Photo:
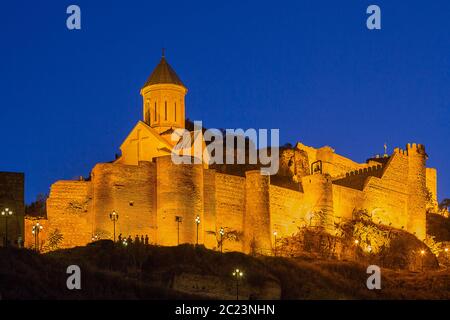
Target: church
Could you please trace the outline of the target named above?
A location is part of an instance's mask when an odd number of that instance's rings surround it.
[[[112,239],[120,234],[123,238],[147,235],[151,244],[166,246],[173,246],[184,243],[201,244],[210,249],[228,251],[272,253],[277,238],[289,237],[305,226],[320,228],[332,234],[336,223],[353,219],[354,211],[365,210],[374,222],[406,230],[421,240],[426,236],[426,206],[437,205],[437,174],[435,169],[425,167],[427,156],[424,145],[413,143],[407,144],[405,149],[395,148],[392,153],[371,157],[364,163],[359,163],[338,154],[329,146],[315,148],[299,142],[294,146],[280,148],[280,169],[276,175],[263,175],[260,171],[242,166],[241,172],[210,166],[206,163],[174,164],[171,155],[177,142],[172,140],[173,130],[185,128],[186,111],[185,98],[188,91],[185,85],[163,55],[160,61],[140,91],[142,98],[142,117],[120,145],[121,154],[112,162],[95,164],[88,179],[57,181],[52,185],[47,203],[47,217],[40,222],[44,227],[42,241],[56,230],[63,235],[61,247],[66,248],[85,245],[96,239]],[[110,218],[112,211],[119,216],[114,223]],[[222,236],[227,240],[220,242]]]

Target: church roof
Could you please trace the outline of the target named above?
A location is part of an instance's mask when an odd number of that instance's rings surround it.
[[[161,84],[172,84],[179,85],[185,87],[181,80],[173,69],[168,63],[163,55],[159,63],[153,71],[144,86],[145,87],[150,85]]]

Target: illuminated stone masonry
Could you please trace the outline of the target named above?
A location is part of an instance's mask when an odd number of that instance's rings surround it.
[[[365,209],[375,222],[406,230],[422,240],[426,237],[426,211],[428,194],[437,199],[436,170],[427,168],[425,148],[422,144],[408,144],[405,149],[396,148],[393,153],[368,159],[366,163],[357,163],[338,154],[330,147],[315,148],[299,143],[293,147],[280,149],[280,169],[277,175],[265,176],[258,170],[248,170],[239,175],[233,175],[211,169],[206,163],[175,165],[170,157],[175,144],[171,139],[172,130],[184,128],[185,110],[184,98],[187,89],[163,56],[161,61],[149,78],[141,92],[143,99],[143,117],[121,145],[121,156],[111,163],[96,164],[88,181],[59,181],[52,185],[47,205],[48,221],[44,222],[48,234],[57,229],[63,234],[62,247],[83,246],[95,239],[113,239],[113,224],[108,215],[114,210],[120,215],[116,225],[116,236],[126,237],[148,236],[152,244],[171,246],[183,243],[198,243],[212,249],[227,251],[257,252],[271,255],[275,239],[293,235],[301,226],[315,226],[333,234],[335,223],[352,219],[354,212]]]

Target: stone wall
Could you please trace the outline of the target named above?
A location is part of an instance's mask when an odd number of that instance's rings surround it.
[[[336,174],[357,164],[334,153],[331,148],[322,148],[316,151],[306,148],[296,152],[285,152],[282,161],[285,175],[291,178],[297,177],[301,186],[298,191],[270,184],[270,177],[261,175],[260,171],[247,171],[245,177],[219,173],[199,165],[184,164],[175,166],[170,156],[158,157],[155,162],[140,162],[138,166],[115,163],[100,163],[92,170],[91,181],[59,181],[52,186],[47,205],[49,222],[46,228],[48,234],[58,228],[64,236],[63,247],[85,245],[95,236],[104,239],[113,239],[113,225],[108,215],[114,210],[120,215],[116,225],[116,236],[120,234],[124,237],[139,235],[149,235],[151,243],[173,246],[179,243],[197,243],[197,226],[194,219],[199,215],[198,242],[212,249],[218,249],[219,231],[222,226],[227,236],[223,246],[223,251],[254,251],[270,254],[274,244],[273,231],[277,231],[277,237],[286,237],[296,233],[298,228],[306,225],[320,227],[333,233],[334,224],[346,219],[352,219],[355,211],[366,210],[375,222],[406,230],[423,237],[425,230],[424,210],[426,185],[436,194],[434,170],[425,170],[424,150],[416,145],[410,145],[406,151],[397,148],[390,157],[383,158],[382,162],[372,161],[364,165],[377,167],[360,169],[343,177],[334,178],[328,173],[307,175],[306,162],[310,156],[328,163],[328,170]],[[178,225],[176,217],[182,217],[182,222]]]
[[[332,188],[332,192],[334,212],[334,222],[338,223],[342,222],[346,220],[351,220],[353,217],[353,212],[354,212],[363,208],[364,194],[362,191],[339,185],[333,184]]]
[[[24,232],[24,210],[25,212],[24,203],[24,174],[22,173],[0,172],[0,212],[7,208],[13,211],[13,216],[8,219],[8,242],[12,245],[18,245],[18,241],[22,242],[27,235]],[[6,219],[0,217],[0,245],[5,246],[6,232],[5,228],[6,224]]]
[[[241,177],[217,173],[216,174],[215,180],[216,182],[216,191],[215,195],[216,201],[216,225],[217,229],[224,228],[226,232],[234,232],[239,234],[243,234],[243,218],[245,210],[245,178]],[[229,240],[224,242],[223,251],[242,251],[242,236],[236,241]]]
[[[43,242],[48,236],[57,229],[64,236],[60,247],[67,248],[86,244],[91,240],[93,228],[92,201],[92,186],[91,182],[83,181],[59,181],[52,185],[47,203],[47,215],[48,221],[41,233],[40,237]]]
[[[219,231],[220,227],[217,227],[216,222],[216,171],[206,169],[203,174],[204,178],[204,185],[203,183],[204,191],[204,243],[207,248],[215,249],[218,247]]]
[[[358,190],[363,190],[368,177],[373,176],[380,178],[382,177],[384,169],[383,169],[382,165],[376,165],[378,166],[373,166],[365,168],[352,171],[346,173],[345,177],[334,180],[333,183],[339,185]]]
[[[262,176],[260,170],[246,171],[245,196],[246,194],[245,204],[246,204],[245,208],[243,228],[244,234],[244,252],[248,253],[271,254],[272,248],[272,232],[271,228],[270,197],[269,193],[270,185],[270,176],[264,175]]]
[[[300,192],[272,185],[270,187],[270,210],[272,230],[277,232],[277,237],[281,238],[291,236],[298,232],[298,228],[306,224],[305,217],[309,208],[304,202],[304,194]]]
[[[390,188],[389,183],[383,179],[373,178],[370,178],[365,191],[365,200],[362,209],[365,209],[372,216],[372,220],[375,222],[392,226],[399,229],[406,229],[407,223],[407,194],[398,189]]]
[[[93,214],[95,217],[93,234],[103,239],[112,239],[114,232],[113,222],[111,221],[109,215],[114,211],[120,216],[116,223],[116,239],[121,234],[123,238],[131,236],[133,240],[137,234],[140,238],[143,235],[148,235],[151,242],[155,242],[156,236],[156,203],[155,199],[156,191],[156,167],[154,163],[142,161],[138,166],[118,164],[106,163],[96,165],[92,173],[92,184]]]
[[[314,162],[320,160],[322,161],[323,169],[323,173],[327,173],[334,177],[346,174],[344,173],[354,170],[361,169],[367,167],[367,164],[361,164],[351,160],[334,152],[334,151],[331,147],[327,146],[318,149],[298,143],[296,146],[297,149],[301,150],[307,154],[307,158],[309,161],[309,167]]]
[[[157,168],[157,187],[156,191],[157,197],[157,243],[161,245],[173,246],[178,244],[178,233],[179,235],[179,243],[196,243],[198,237],[199,244],[204,244],[204,226],[205,228],[204,205],[203,168],[202,164],[174,164],[170,156],[156,158]],[[180,225],[176,222],[176,217],[181,217],[182,221]],[[198,234],[196,220],[197,215],[200,219],[200,223],[198,226]]]

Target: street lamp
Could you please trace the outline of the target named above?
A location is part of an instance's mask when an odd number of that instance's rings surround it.
[[[116,241],[116,237],[115,233],[116,229],[116,223],[119,218],[119,216],[114,210],[111,214],[110,212],[110,219],[113,223],[113,230],[114,240],[114,244]]]
[[[1,213],[1,215],[4,219],[5,217],[5,247],[9,246],[8,245],[8,218],[12,216],[13,215],[13,211],[8,208],[5,208]]]
[[[357,239],[355,240],[354,241],[355,246],[354,253],[354,260],[356,260],[357,256],[357,250],[359,242],[359,240]]]
[[[223,237],[225,233],[224,229],[222,226],[219,231],[220,237],[220,243],[221,253],[223,253]]]
[[[421,250],[420,252],[421,258],[421,268],[423,272],[424,269],[424,263],[423,259],[425,254],[425,250]]]
[[[235,271],[233,273],[233,277],[235,277],[236,281],[236,299],[239,300],[239,281],[243,276],[243,272],[241,270],[237,269],[235,269]]]
[[[35,248],[38,253],[39,251],[39,235],[43,228],[43,226],[38,223],[40,222],[38,222],[33,226],[32,230],[32,234],[34,235],[35,244]]]
[[[196,242],[198,246],[199,243],[199,231],[200,217],[197,215],[195,219],[197,230],[197,240]]]
[[[179,235],[180,227],[180,223],[182,223],[182,218],[181,216],[177,216],[176,215],[175,220],[177,223],[177,245],[181,244],[180,243],[180,233]]]
[[[448,259],[449,261],[448,255],[449,249],[447,248],[445,248],[444,251],[446,255],[446,259],[447,267],[448,269]]]
[[[277,231],[275,231],[273,232],[274,238],[274,255],[277,256]]]

